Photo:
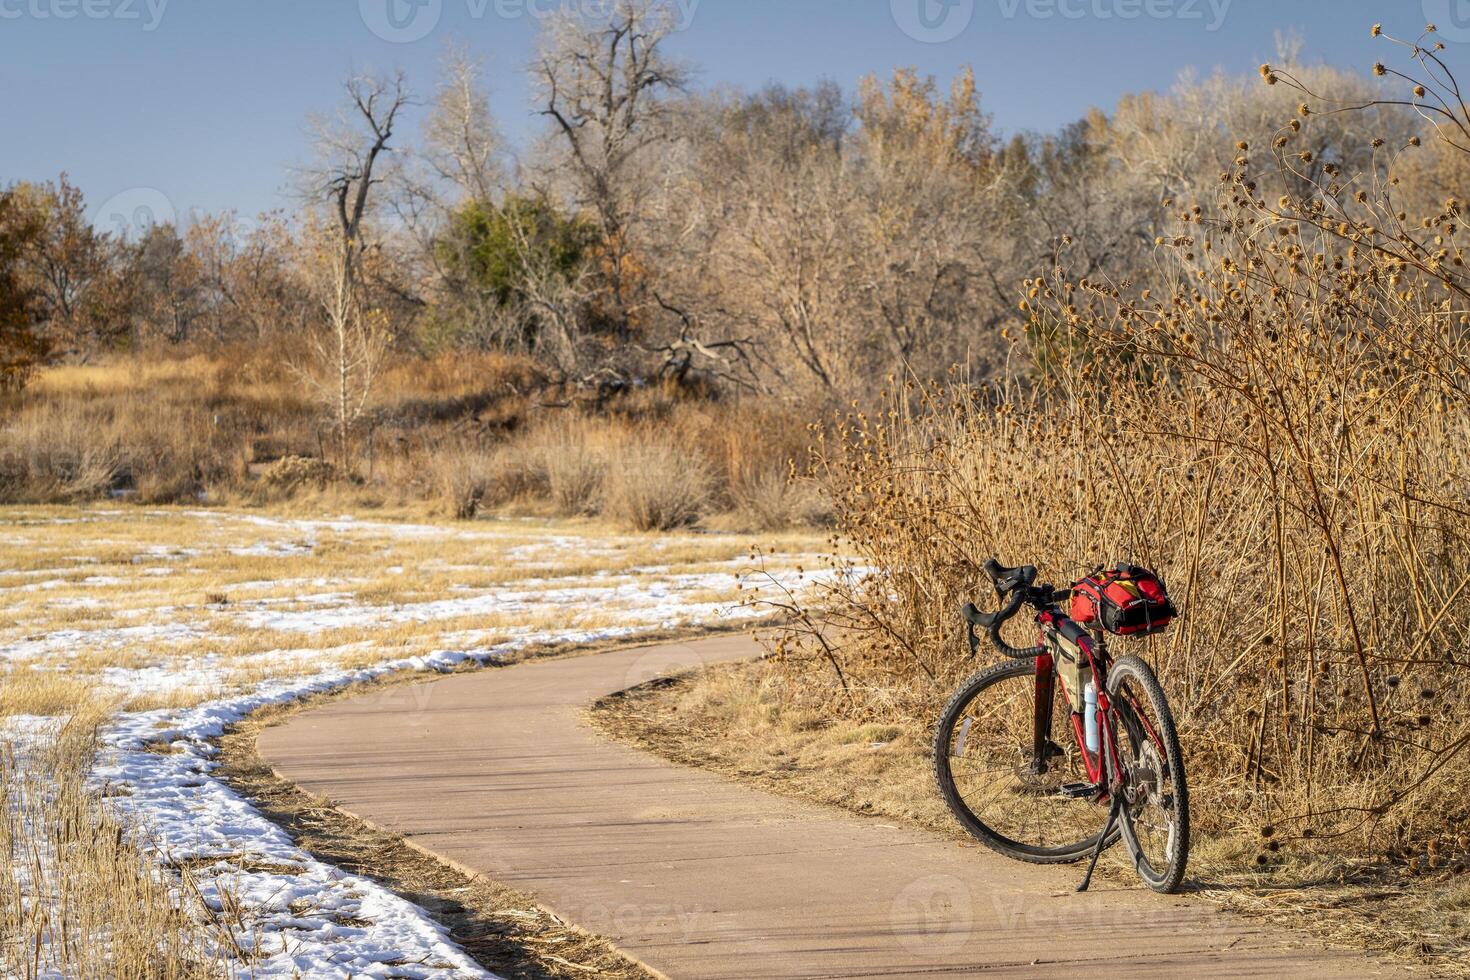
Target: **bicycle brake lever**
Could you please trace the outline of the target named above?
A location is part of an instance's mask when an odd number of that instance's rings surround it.
[[[967,639],[970,650],[970,656],[972,659],[977,655],[979,642],[975,628],[982,615],[973,603],[967,603],[962,607],[961,614],[966,624]]]

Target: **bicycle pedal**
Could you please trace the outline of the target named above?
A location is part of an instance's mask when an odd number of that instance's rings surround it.
[[[1081,799],[1094,798],[1100,795],[1099,787],[1091,783],[1070,783],[1060,786],[1057,793],[1063,797],[1071,799]]]

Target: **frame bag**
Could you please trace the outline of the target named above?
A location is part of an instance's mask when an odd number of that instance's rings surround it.
[[[1073,620],[1091,628],[1100,627],[1117,636],[1145,635],[1162,632],[1178,613],[1169,599],[1164,582],[1153,572],[1139,566],[1121,563],[1099,571],[1074,583],[1070,614]]]

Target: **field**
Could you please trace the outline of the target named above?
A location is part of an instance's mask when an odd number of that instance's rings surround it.
[[[429,358],[401,353],[387,359],[372,393],[356,459],[346,466],[323,451],[330,434],[316,405],[291,371],[289,350],[240,347],[184,356],[103,358],[92,364],[51,366],[19,393],[0,389],[0,504],[45,505],[120,500],[148,505],[233,504],[284,506],[295,501],[306,511],[395,510],[465,518],[484,513],[576,518],[596,515],[624,529],[664,530],[698,523],[741,531],[781,530],[825,521],[818,502],[788,481],[793,461],[804,460],[811,411],[754,398],[714,398],[673,385],[651,385],[622,396],[605,409],[549,382],[544,369],[527,359],[500,354],[457,352]]]
[[[6,612],[0,643],[5,672],[0,702],[6,733],[0,859],[0,958],[18,975],[190,976],[202,973],[272,976],[331,968],[385,976],[455,975],[475,968],[420,910],[370,881],[320,863],[212,775],[215,737],[253,711],[398,672],[449,671],[513,660],[536,650],[704,628],[736,627],[764,614],[739,602],[753,567],[747,539],[719,534],[647,535],[615,533],[590,522],[505,521],[437,524],[348,518],[304,519],[261,511],[8,508],[1,517],[0,600]],[[776,536],[763,543],[791,557],[762,560],[766,573],[791,585],[811,541],[799,536]]]

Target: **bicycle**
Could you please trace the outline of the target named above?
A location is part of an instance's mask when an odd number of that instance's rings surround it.
[[[1038,864],[1074,863],[1092,855],[1078,892],[1087,891],[1101,853],[1123,838],[1143,881],[1156,892],[1175,893],[1182,883],[1189,850],[1188,790],[1174,721],[1160,683],[1147,663],[1135,655],[1112,660],[1101,627],[1083,627],[1060,606],[1075,593],[1036,583],[1035,567],[1008,568],[991,559],[984,567],[1004,605],[997,613],[982,613],[971,603],[962,609],[972,657],[978,648],[977,627],[987,630],[995,647],[1009,659],[975,673],[960,686],[943,710],[935,733],[934,764],[940,791],[960,823],[983,844],[1011,858]],[[1014,649],[1002,639],[999,628],[1025,606],[1034,608],[1041,643],[1028,649]],[[1072,740],[1051,737],[1057,710],[1070,720]]]

